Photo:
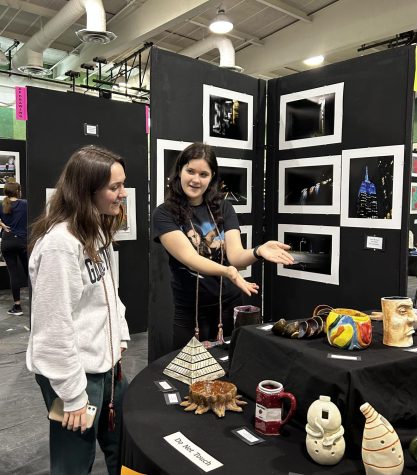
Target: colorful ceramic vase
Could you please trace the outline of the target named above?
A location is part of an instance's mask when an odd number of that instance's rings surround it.
[[[331,345],[343,349],[353,350],[358,349],[364,349],[368,347],[372,340],[372,331],[371,320],[369,316],[361,312],[352,309],[336,308],[330,312],[326,320],[326,329],[328,341]]]
[[[335,465],[340,461],[344,454],[345,450],[344,429],[341,423],[341,415],[339,410],[335,404],[331,402],[330,396],[320,396],[319,400],[314,401],[309,407],[307,415],[307,424],[305,428],[307,434],[306,439],[306,447],[309,454],[314,461],[322,465]]]
[[[401,475],[404,465],[404,461],[403,452],[399,438],[397,434],[389,422],[382,416],[368,403],[364,403],[360,408],[366,419],[363,435],[362,444],[362,458],[366,473],[366,475]]]

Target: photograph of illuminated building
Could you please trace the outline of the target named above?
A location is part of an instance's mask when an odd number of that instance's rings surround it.
[[[404,146],[398,146],[378,147],[346,150],[342,152],[341,220],[341,226],[400,229],[401,223],[403,166],[404,160]]]

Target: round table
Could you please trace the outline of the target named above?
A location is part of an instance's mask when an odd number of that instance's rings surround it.
[[[135,377],[127,391],[123,406],[124,433],[122,449],[122,464],[132,469],[149,475],[158,474],[183,475],[201,474],[203,471],[167,443],[163,438],[178,431],[224,465],[212,471],[219,475],[272,474],[276,475],[303,474],[315,475],[334,474],[359,474],[364,473],[360,452],[356,460],[345,458],[336,466],[319,466],[310,459],[305,448],[305,432],[289,424],[285,427],[282,435],[278,437],[265,437],[265,442],[250,447],[232,433],[233,429],[244,427],[254,431],[253,421],[255,410],[255,403],[244,397],[248,404],[242,413],[226,412],[225,418],[218,418],[212,411],[202,415],[196,415],[192,412],[184,412],[184,408],[178,405],[166,405],[163,392],[155,385],[155,381],[166,380],[178,389],[182,398],[188,394],[188,386],[163,374],[163,370],[178,352],[176,351],[152,363]],[[404,450],[406,464],[403,475],[415,473],[415,463],[412,462],[407,450]],[[215,347],[211,352],[215,358],[228,354]]]

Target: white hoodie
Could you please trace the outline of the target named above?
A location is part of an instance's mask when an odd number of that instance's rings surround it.
[[[126,341],[130,339],[127,323],[124,316],[125,308],[117,294],[114,253],[112,247],[98,250],[104,265],[95,266],[84,252],[81,243],[70,233],[66,222],[54,226],[47,234],[37,241],[29,261],[29,273],[32,287],[31,332],[26,358],[27,367],[31,371],[42,375],[49,379],[53,389],[64,402],[64,411],[78,410],[86,404],[88,397],[86,393],[86,373],[103,373],[111,369],[112,362],[110,348],[108,317],[108,311],[102,277],[106,286],[110,308],[114,363],[120,359],[122,347],[126,347]],[[111,279],[110,268],[114,278],[115,290]]]

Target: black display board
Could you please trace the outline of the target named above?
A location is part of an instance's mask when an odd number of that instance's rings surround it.
[[[10,151],[19,153],[19,162],[20,178],[19,178],[22,190],[22,198],[27,199],[26,188],[26,142],[22,140],[0,139],[0,151]],[[0,268],[0,289],[6,289],[10,288],[10,284],[9,275],[7,271],[7,267],[2,265]],[[20,273],[21,287],[25,287],[27,284],[27,280],[22,268],[20,268]],[[3,189],[0,189],[0,194],[3,195]]]
[[[253,144],[251,149],[233,148],[224,143],[220,146],[214,146],[217,157],[233,160],[241,159],[251,163],[252,175],[252,185],[250,191],[252,195],[252,204],[251,211],[238,214],[240,226],[252,226],[252,246],[262,242],[264,153],[265,82],[210,64],[154,48],[152,52],[151,99],[151,212],[163,199],[163,184],[158,177],[158,167],[162,167],[158,161],[158,140],[165,140],[189,142],[204,142],[203,125],[204,85],[252,96],[253,110],[253,122],[241,129],[241,136],[231,133],[229,137],[248,138],[248,131],[253,130]],[[161,245],[152,242],[150,248],[150,274],[149,311],[149,362],[171,351],[173,306],[170,285],[170,274],[167,255]],[[251,275],[248,279],[261,284],[262,274],[262,266],[257,262],[252,268]],[[240,110],[240,119],[247,117],[247,110],[244,103]],[[260,296],[251,298],[251,304],[261,306]],[[219,103],[224,99],[220,91],[213,89],[212,96],[220,96]],[[235,168],[226,168],[229,174],[233,175]],[[218,128],[218,135],[223,134]],[[160,156],[159,162],[164,161]]]
[[[126,307],[126,317],[131,333],[145,331],[147,327],[148,289],[148,249],[147,164],[147,138],[145,130],[145,105],[128,103],[87,96],[77,93],[65,93],[29,87],[28,93],[27,156],[27,191],[30,223],[40,214],[45,204],[45,188],[53,188],[66,162],[72,153],[81,146],[89,144],[103,146],[119,154],[125,159],[126,165],[127,187],[136,189],[136,212],[137,240],[120,241],[114,248],[119,251],[119,295]],[[85,134],[85,124],[98,126],[98,136]]]
[[[407,254],[410,187],[410,173],[413,107],[414,47],[397,48],[290,76],[268,81],[268,147],[266,186],[267,233],[269,238],[276,238],[279,227],[285,224],[294,224],[340,227],[340,252],[339,285],[325,283],[278,275],[276,266],[267,266],[265,274],[265,312],[270,319],[304,317],[310,315],[317,304],[328,304],[334,307],[348,307],[362,309],[379,308],[381,296],[406,294],[406,260]],[[278,213],[278,197],[279,163],[285,160],[327,156],[342,154],[342,150],[386,146],[404,145],[404,157],[401,229],[378,229],[340,226],[341,222],[340,214],[328,215],[322,214]],[[297,148],[279,149],[280,97],[284,95],[330,85],[344,82],[342,136],[338,143]],[[365,249],[364,242],[367,235],[377,235],[384,239],[383,251]]]

